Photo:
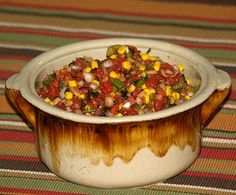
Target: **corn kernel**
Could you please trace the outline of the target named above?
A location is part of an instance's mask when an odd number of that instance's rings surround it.
[[[114,92],[111,92],[110,94],[113,98],[116,94]]]
[[[92,83],[93,83],[97,86],[99,86],[100,82],[97,80],[93,80]]]
[[[185,99],[189,100],[190,98],[190,96],[189,95],[185,95]]]
[[[171,96],[172,94],[172,88],[169,86],[167,86],[166,89],[166,94],[167,96]]]
[[[139,65],[139,70],[140,70],[144,71],[146,68],[146,66],[144,65]]]
[[[128,88],[127,91],[130,93],[132,93],[135,89],[136,88],[135,85],[131,84]]]
[[[142,77],[146,77],[146,72],[142,72],[141,75]]]
[[[131,70],[130,69],[132,65],[129,61],[126,61],[122,62],[122,67],[127,70]]]
[[[73,98],[73,93],[71,92],[66,92],[64,95],[65,99],[69,100]]]
[[[152,61],[156,61],[157,59],[157,57],[155,56],[149,56],[149,60]]]
[[[161,63],[158,61],[155,62],[153,67],[155,71],[159,71]]]
[[[119,78],[119,76],[115,71],[111,71],[109,75],[110,75],[111,78]]]
[[[153,94],[151,93],[155,93],[155,89],[151,88],[146,88],[148,89],[144,89],[144,92],[148,95]]]
[[[48,98],[46,98],[43,100],[47,103],[50,103],[51,102],[50,98],[46,97]]]
[[[191,82],[191,80],[186,78],[185,81],[186,81],[189,86]]]
[[[91,62],[91,68],[93,69],[98,68],[98,64],[97,61],[93,60]]]
[[[116,59],[118,57],[114,54],[109,57],[112,59]]]
[[[144,84],[140,87],[143,89],[147,89],[147,88],[146,84]]]
[[[91,67],[88,67],[84,68],[84,71],[88,73],[91,71]]]
[[[173,91],[172,96],[174,100],[178,100],[180,98],[180,94],[178,92],[174,92]]]
[[[124,116],[120,113],[118,113],[114,116],[119,117]]]
[[[149,59],[149,55],[147,53],[143,53],[142,55],[141,53],[141,58],[144,62],[145,61]]]
[[[178,67],[181,72],[184,70],[184,65],[180,64],[179,63]]]
[[[52,101],[48,103],[53,106],[54,104],[54,102]]]
[[[73,101],[69,100],[68,99],[65,103],[65,107],[66,105],[68,107],[73,105]]]
[[[79,97],[79,99],[85,99],[85,94],[80,94]]]
[[[127,49],[127,47],[126,46],[123,46],[119,47],[117,51],[119,55],[120,54],[121,55],[125,53]]]
[[[70,88],[71,87],[76,87],[77,85],[77,84],[75,80],[69,80],[68,84]]]
[[[144,97],[144,101],[146,105],[147,104],[150,102],[150,96],[146,94]]]
[[[175,101],[173,97],[170,97],[170,104],[174,104]]]

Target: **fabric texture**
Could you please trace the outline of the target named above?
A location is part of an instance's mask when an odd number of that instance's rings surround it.
[[[98,1],[92,0],[83,1],[71,0],[46,1],[20,0],[0,0],[0,194],[112,194],[116,195],[121,194],[137,195],[152,194],[236,194],[236,5],[235,1],[216,1],[152,0],[106,1],[102,0]],[[35,149],[35,138],[34,133],[30,127],[12,107],[7,100],[5,93],[5,81],[11,76],[20,71],[27,62],[38,55],[50,49],[70,43],[110,37],[126,37],[141,38],[166,41],[184,46],[193,50],[207,58],[216,68],[224,70],[230,74],[232,81],[231,92],[207,126],[202,131],[202,150],[194,164],[181,174],[162,182],[143,187],[112,190],[93,188],[74,184],[64,180],[53,174],[45,165],[40,162]]]

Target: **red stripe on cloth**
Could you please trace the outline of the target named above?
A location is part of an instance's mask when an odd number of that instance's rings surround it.
[[[19,142],[34,143],[35,141],[34,133],[23,132],[9,131],[5,130],[1,130],[0,133],[0,137],[1,141],[6,141]]]
[[[50,31],[36,29],[22,28],[23,29],[15,28],[10,28],[4,29],[6,28],[0,28],[0,32],[6,32],[11,33],[9,32],[20,33],[26,34],[24,33],[31,34],[43,35],[52,36],[62,37],[71,38],[79,38],[94,39],[103,38],[107,37],[107,36],[91,34],[79,33],[73,33]]]
[[[216,159],[227,160],[236,160],[236,150],[219,149],[211,148],[202,148],[201,152],[200,153],[200,158]]]
[[[172,41],[175,43],[181,45],[185,47],[196,48],[201,48],[216,49],[231,50],[236,50],[236,46],[232,45],[219,44],[215,44],[199,43],[191,43],[187,42],[187,43],[176,41]]]
[[[41,162],[39,158],[37,157],[23,156],[16,156],[4,155],[0,155],[0,159],[11,160],[21,161],[34,162]]]
[[[0,79],[7,79],[13,75],[17,73],[13,71],[5,71],[1,70],[0,73]]]
[[[236,78],[236,74],[230,74],[231,78]]]
[[[16,55],[0,55],[0,59],[13,59],[24,60],[28,60],[32,59],[32,56],[28,56]]]
[[[40,35],[53,36],[71,38],[79,38],[90,39],[107,38],[112,36],[103,35],[99,35],[91,33],[90,34],[86,33],[80,33],[62,32],[46,30],[33,29],[25,28],[1,28],[0,26],[0,32],[10,32],[28,34],[35,34]],[[224,44],[216,44],[198,43],[194,43],[179,41],[174,41],[172,42],[186,47],[195,48],[202,48],[217,49],[232,50],[236,50],[236,46],[232,45]]]
[[[0,192],[6,193],[10,193],[25,194],[39,194],[56,195],[85,195],[87,194],[77,193],[79,192],[74,193],[68,192],[59,192],[43,190],[27,189],[23,189],[23,187],[26,187],[24,186],[23,185],[21,189],[17,188],[13,188],[3,187],[0,188]]]
[[[231,91],[229,99],[234,100],[236,100],[236,92],[235,91]]]
[[[230,180],[236,180],[236,176],[235,175],[223,174],[216,173],[202,172],[186,171],[185,171],[181,174],[184,175],[192,176],[207,177],[216,178]]]
[[[174,15],[170,14],[168,15],[160,14],[156,14],[135,12],[130,12],[124,11],[118,10],[120,11],[115,10],[105,9],[92,9],[77,7],[63,6],[36,4],[24,3],[20,3],[5,1],[6,2],[1,2],[1,6],[2,5],[10,6],[9,5],[20,7],[36,8],[43,9],[58,10],[58,11],[62,10],[66,11],[85,12],[96,14],[100,14],[98,13],[105,14],[121,15],[128,16],[138,16],[152,18],[174,19],[191,20],[202,21],[211,22],[230,23],[236,23],[235,19],[231,19],[213,18],[209,18],[192,16]]]

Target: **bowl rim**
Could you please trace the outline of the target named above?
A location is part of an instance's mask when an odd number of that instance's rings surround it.
[[[192,50],[179,45],[163,41],[146,39],[128,38],[108,38],[106,39],[100,39],[77,42],[58,47],[40,54],[27,63],[22,69],[19,74],[20,78],[20,91],[23,97],[30,103],[39,109],[45,112],[60,118],[82,123],[107,124],[127,123],[132,122],[148,121],[163,118],[183,112],[201,104],[203,102],[211,95],[216,88],[216,80],[217,76],[215,67],[204,57]],[[166,109],[155,112],[139,115],[115,117],[81,115],[63,110],[47,104],[39,97],[35,89],[35,81],[40,68],[34,68],[36,67],[40,67],[54,59],[71,54],[71,53],[81,51],[86,51],[91,49],[95,49],[107,47],[114,44],[126,44],[133,45],[137,47],[143,47],[159,49],[171,52],[186,58],[187,55],[192,60],[196,60],[196,62],[193,66],[197,69],[201,77],[202,81],[201,85],[197,93],[189,100],[179,105]]]

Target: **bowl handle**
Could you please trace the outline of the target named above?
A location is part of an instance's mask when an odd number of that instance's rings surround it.
[[[216,89],[210,97],[202,104],[201,111],[201,124],[204,126],[206,126],[217,109],[229,93],[231,84],[231,80],[230,76],[227,72],[217,69],[216,88]]]
[[[15,109],[22,115],[24,119],[28,122],[35,128],[36,126],[36,111],[34,107],[27,101],[24,99],[20,92],[20,84],[21,86],[20,78],[21,80],[20,74],[16,74],[6,80],[5,87],[6,85],[5,89],[6,95],[9,100],[12,104]]]

